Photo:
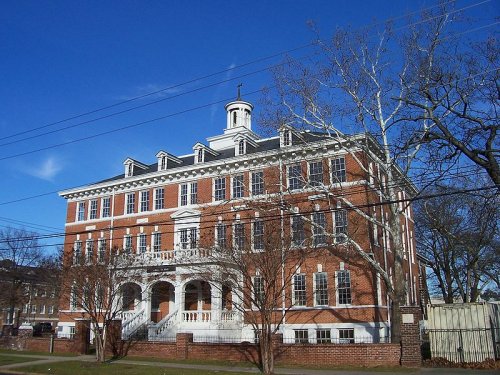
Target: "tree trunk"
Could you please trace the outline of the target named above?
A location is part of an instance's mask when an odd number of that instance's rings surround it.
[[[260,347],[260,351],[262,364],[262,371],[265,375],[274,373],[274,357],[272,341],[272,336],[267,328],[267,327],[262,329],[261,339],[259,347]]]

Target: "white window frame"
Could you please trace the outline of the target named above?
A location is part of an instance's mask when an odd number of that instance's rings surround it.
[[[98,239],[97,259],[98,262],[102,262],[101,263],[105,261],[106,253],[106,246],[107,242],[106,238],[102,237]]]
[[[303,273],[297,273],[293,275],[292,282],[292,303],[294,307],[306,307],[307,305],[307,279],[305,274]],[[303,289],[297,289],[296,278],[299,278],[297,277],[303,278]]]
[[[136,207],[135,206],[135,192],[130,192],[132,193],[126,193],[125,198],[125,208],[124,212],[128,215],[136,213],[135,212]],[[132,208],[131,212],[129,212],[129,208]]]
[[[80,240],[78,240],[74,242],[73,260],[73,264],[78,264],[81,262],[82,252],[82,241]]]
[[[216,224],[215,231],[215,246],[222,250],[226,248],[227,246],[227,224],[221,221]],[[220,235],[223,234],[222,236]]]
[[[150,203],[150,194],[149,190],[143,190],[139,192],[139,212],[145,212],[150,211],[149,207]]]
[[[179,199],[178,206],[187,206],[194,205],[198,203],[198,181],[193,181],[191,182],[185,182],[179,185]]]
[[[345,156],[340,156],[331,159],[330,164],[330,171],[331,183],[334,184],[343,183],[347,182],[347,172]]]
[[[324,174],[323,161],[321,160],[315,160],[317,161],[312,161],[308,162],[308,181],[309,185],[314,187],[321,186],[325,184],[325,178]],[[313,166],[320,164],[321,173],[312,173]],[[321,177],[320,181],[316,181],[317,176],[321,176]],[[312,177],[315,176],[315,180],[313,182]]]
[[[94,243],[93,239],[88,239],[86,240],[85,253],[85,259],[87,263],[91,263],[93,261],[94,253]]]
[[[139,233],[137,236],[137,253],[139,254],[143,254],[147,252],[147,234],[145,233]]]
[[[313,283],[314,293],[314,305],[317,306],[328,306],[329,304],[329,298],[328,279],[328,275],[327,273],[322,271],[323,272],[318,272],[314,273]],[[318,276],[320,275],[324,276],[324,280],[325,286],[320,289],[319,290],[318,283]],[[326,296],[326,303],[318,303],[321,302],[325,302],[324,298],[320,298],[323,300],[318,302],[318,298],[323,292]]]
[[[265,190],[264,173],[263,171],[254,171],[250,173],[250,192],[252,196],[256,196],[265,194]],[[259,191],[255,191],[255,187],[259,187]],[[255,177],[259,175],[262,177]]]
[[[263,300],[265,296],[264,278],[260,275],[256,275],[252,277],[252,285],[253,305],[257,307],[259,307],[260,306],[255,304],[255,301],[260,301],[261,305],[264,301]],[[259,287],[257,290],[257,286]],[[259,280],[258,282],[256,281]]]
[[[223,177],[214,177],[213,182],[213,196],[214,201],[222,201],[226,200],[227,193],[227,189],[226,176],[221,176]],[[223,186],[223,188],[221,188],[217,189],[217,184],[218,182],[222,182],[221,186]],[[223,192],[223,196],[219,198],[218,199],[217,193],[219,192]]]
[[[238,175],[233,175],[231,178],[231,197],[234,199],[239,199],[244,197],[245,193],[244,178],[244,174],[236,174]],[[238,181],[238,186],[237,184]]]
[[[160,252],[162,249],[161,232],[154,232],[152,233],[151,246],[151,251],[154,252]]]
[[[132,235],[128,234],[126,234],[125,236],[124,234],[123,245],[123,249],[124,253],[129,254],[130,254],[133,252],[132,239]]]
[[[312,225],[313,246],[324,246],[327,242],[327,226],[326,213],[319,211],[314,211],[311,216],[311,221],[316,225]],[[323,221],[323,225],[319,225],[317,219],[321,217]],[[323,230],[320,229],[323,228]]]
[[[233,224],[233,248],[238,250],[242,250],[244,248],[245,244],[245,224],[242,222],[238,221]],[[239,229],[236,228],[241,228],[241,233],[238,233]]]
[[[76,221],[80,222],[81,221],[85,221],[85,201],[78,201],[76,205]]]
[[[290,191],[295,191],[302,190],[304,187],[304,179],[302,173],[302,165],[300,164],[292,164],[287,166],[287,186]],[[293,169],[297,168],[298,166],[299,172],[300,172],[298,176],[294,175],[294,176],[291,175],[292,167]],[[297,182],[297,184],[291,184],[292,180]]]
[[[265,245],[265,228],[264,221],[261,219],[257,219],[252,222],[252,247],[254,251],[264,251]],[[261,225],[261,233],[256,233],[256,231]],[[259,242],[256,241],[257,236],[260,237]],[[259,244],[260,246],[258,247],[255,245]]]
[[[89,205],[88,220],[94,220],[98,218],[98,203],[97,199],[93,199],[89,201]]]
[[[103,197],[101,200],[101,218],[111,217],[111,197]],[[104,203],[107,202],[107,205]]]
[[[349,270],[339,270],[335,272],[336,295],[336,304],[342,306],[348,306],[352,305],[353,298],[352,287],[351,275]],[[347,287],[342,287],[342,288],[339,285],[339,274],[345,272],[348,274],[349,278],[349,286]],[[341,303],[340,300],[340,294],[341,290],[347,289],[349,292],[350,303]]]
[[[165,208],[165,189],[164,187],[160,187],[155,189],[154,190],[154,210],[160,210]]]

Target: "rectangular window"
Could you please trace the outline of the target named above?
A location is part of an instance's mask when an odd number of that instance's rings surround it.
[[[295,306],[306,306],[306,279],[304,274],[296,274],[293,278],[293,302]]]
[[[77,221],[84,221],[85,219],[85,202],[78,202],[77,205]]]
[[[140,194],[140,212],[144,212],[149,211],[149,191],[141,191]]]
[[[262,220],[258,220],[253,223],[253,246],[254,250],[264,250],[264,223]]]
[[[243,175],[237,175],[233,177],[233,182],[232,197],[235,198],[239,198],[243,197],[244,193],[244,184]]]
[[[164,208],[164,188],[159,188],[155,189],[155,210],[159,210]]]
[[[342,344],[353,344],[355,343],[354,334],[354,329],[340,329],[338,330],[339,336],[339,343]]]
[[[236,249],[241,250],[243,249],[245,241],[244,224],[242,223],[237,223],[235,224],[234,225],[234,245]]]
[[[292,190],[298,190],[303,188],[303,181],[301,169],[301,165],[294,165],[288,167],[288,179],[289,189]]]
[[[179,232],[180,240],[180,244],[182,249],[186,249],[188,248],[189,240],[188,242],[189,237],[188,234],[188,229],[181,229]]]
[[[337,284],[338,304],[352,304],[351,289],[350,272],[347,270],[337,271]]]
[[[132,236],[130,235],[125,235],[124,240],[124,249],[123,249],[126,254],[130,254],[132,251]]]
[[[106,239],[104,238],[100,238],[98,241],[98,262],[103,262],[105,261],[106,247]]]
[[[305,238],[304,224],[304,220],[302,216],[293,216],[292,219],[292,244],[295,246],[302,246],[304,242]]]
[[[40,308],[40,314],[45,314],[46,309],[45,305],[41,305]]]
[[[308,335],[308,330],[298,329],[300,330],[294,330],[295,339],[295,343],[303,343],[307,344],[309,342]]]
[[[216,240],[217,246],[221,249],[225,249],[226,247],[226,224],[220,223],[218,223],[216,227]]]
[[[226,178],[224,177],[218,177],[220,178],[215,178],[214,183],[214,197],[215,201],[223,200],[226,199]]]
[[[161,233],[153,233],[153,250],[154,252],[158,252],[161,251]]]
[[[97,219],[97,200],[92,200],[90,201],[89,212],[89,220]]]
[[[140,233],[138,236],[138,253],[141,254],[145,253],[147,250],[147,237],[145,233]]]
[[[264,300],[264,281],[262,277],[263,276],[254,276],[253,281],[254,303],[256,306],[260,306],[263,304]]]
[[[135,212],[135,193],[130,193],[126,195],[126,214],[131,214]]]
[[[106,217],[110,217],[110,204],[111,202],[110,197],[106,197],[102,198],[102,213],[101,217],[105,218]]]
[[[80,241],[75,241],[74,246],[73,262],[74,264],[78,264],[81,262],[82,246],[82,242]]]
[[[326,236],[325,232],[326,224],[325,214],[322,212],[314,212],[312,217],[313,223],[313,245],[318,246],[326,243]]]
[[[197,228],[190,228],[189,237],[190,250],[191,249],[195,249],[197,246]]]
[[[50,315],[54,314],[54,306],[49,306],[48,309],[48,314]]]
[[[315,273],[315,292],[314,290],[315,298],[315,305],[320,306],[324,306],[328,305],[328,288],[327,273],[323,272]]]
[[[179,230],[179,234],[180,246],[183,249],[195,249],[197,246],[197,228],[193,227],[194,228],[184,228]]]
[[[27,314],[28,312],[29,305],[27,304],[25,305],[23,305],[23,311],[22,309],[23,314]]]
[[[341,242],[345,241],[345,236],[343,235],[347,235],[347,211],[344,209],[337,208],[335,212],[335,226],[336,242]]]
[[[190,195],[190,204],[197,204],[198,202],[198,186],[197,182],[194,182],[190,184],[190,190],[191,188]]]
[[[90,239],[86,241],[86,262],[89,263],[93,261],[94,247],[94,242]]]
[[[313,162],[309,163],[309,182],[311,186],[319,186],[323,185],[324,181],[323,180],[323,165],[321,161],[317,162]]]
[[[264,181],[263,172],[253,172],[251,175],[251,189],[252,195],[259,195],[264,194]]]
[[[331,330],[327,329],[320,329],[316,330],[316,341],[318,344],[322,344],[331,343]]]
[[[332,158],[331,163],[332,183],[335,183],[346,182],[346,171],[345,158],[343,157],[339,157],[334,159],[333,160]]]
[[[181,184],[180,187],[180,205],[183,206],[187,205],[188,203],[188,184]]]
[[[31,305],[31,312],[32,314],[36,314],[37,312],[37,305]]]

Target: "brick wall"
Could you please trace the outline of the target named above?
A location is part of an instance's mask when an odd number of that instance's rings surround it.
[[[401,333],[401,365],[408,367],[417,367],[421,366],[422,356],[421,358],[419,321],[421,318],[421,309],[417,306],[408,306],[404,307],[401,307],[402,318]]]

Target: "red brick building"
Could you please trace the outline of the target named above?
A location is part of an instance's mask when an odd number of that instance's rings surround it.
[[[314,247],[315,251],[295,272],[292,283],[275,309],[286,316],[280,328],[286,342],[377,342],[389,336],[390,306],[383,281],[359,256],[343,248],[342,239],[345,234],[353,239],[391,275],[393,264],[391,242],[385,229],[372,223],[353,209],[358,208],[366,215],[384,223],[389,214],[382,202],[380,191],[385,188],[385,176],[379,162],[381,151],[375,140],[365,134],[334,138],[323,133],[299,132],[283,126],[276,137],[262,138],[251,130],[253,105],[239,99],[226,105],[227,121],[223,134],[208,138],[206,143],[195,143],[189,155],[177,156],[159,150],[154,164],[146,164],[129,158],[124,161],[124,173],[101,182],[61,192],[67,203],[65,251],[73,257],[101,257],[107,249],[114,248],[143,257],[150,265],[167,267],[161,277],[152,279],[145,269],[143,280],[123,284],[123,333],[127,336],[139,327],[148,327],[150,340],[172,337],[178,332],[192,332],[195,337],[229,336],[242,341],[250,341],[255,337],[252,328],[233,305],[241,302],[235,292],[193,275],[193,266],[208,261],[212,249],[229,244],[237,248],[245,243],[262,252],[263,240],[270,226],[253,203],[260,200],[282,200],[290,209],[279,218],[282,236],[287,236],[294,245]],[[401,231],[403,235],[407,305],[420,304],[419,278],[411,207],[404,204],[405,199],[415,193],[412,184],[402,178],[405,188],[399,187]],[[82,317],[82,312],[65,296],[60,304],[59,333],[71,333],[75,318]],[[256,272],[254,285],[264,281]]]

